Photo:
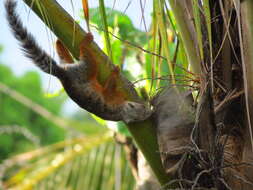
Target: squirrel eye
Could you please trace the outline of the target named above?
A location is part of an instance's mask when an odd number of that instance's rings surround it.
[[[136,107],[133,105],[135,104],[130,103],[129,102],[129,106],[132,108]]]

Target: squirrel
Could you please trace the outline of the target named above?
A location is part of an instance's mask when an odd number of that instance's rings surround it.
[[[114,65],[111,73],[103,84],[97,80],[99,61],[94,57],[97,55],[86,46],[93,41],[93,37],[91,33],[87,33],[79,46],[80,54],[78,63],[72,64],[74,62],[69,52],[60,40],[57,41],[56,46],[57,53],[60,59],[60,64],[57,64],[55,60],[44,51],[37,43],[34,38],[23,25],[23,24],[16,12],[16,1],[12,0],[6,0],[5,5],[9,25],[15,37],[19,41],[25,55],[33,61],[33,63],[43,71],[58,78],[61,82],[66,92],[70,98],[82,108],[106,120],[118,121],[122,120],[126,123],[139,121],[147,119],[153,111],[142,101],[137,102],[129,101],[116,82],[120,75],[120,69]],[[133,88],[132,84],[127,84],[129,88]],[[133,90],[133,94],[137,96],[136,90]]]

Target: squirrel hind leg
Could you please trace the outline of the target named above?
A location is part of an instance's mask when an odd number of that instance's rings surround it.
[[[118,66],[116,66],[109,76],[105,83],[104,88],[105,93],[110,93],[108,92],[114,93],[116,91],[117,85],[117,81],[119,77],[120,70]]]
[[[74,61],[70,53],[63,43],[58,39],[57,38],[56,45],[56,50],[58,55],[60,59],[60,62],[63,63],[70,64],[74,63]]]
[[[84,38],[80,44],[79,48],[80,50],[80,61],[85,55],[85,50],[88,48],[86,48],[88,44],[90,44],[94,39],[93,34],[92,36],[92,32],[91,34],[90,32],[86,34]]]

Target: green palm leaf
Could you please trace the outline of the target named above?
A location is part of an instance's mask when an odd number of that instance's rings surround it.
[[[21,154],[9,159],[8,161],[13,163],[12,167],[5,168],[5,174],[4,178],[8,178],[4,182],[4,186],[7,188],[24,190],[27,189],[92,189],[113,189],[116,183],[119,185],[121,189],[132,189],[134,185],[134,180],[126,160],[124,151],[122,151],[122,147],[114,143],[110,134],[104,134],[106,135],[85,137],[68,140],[29,152]],[[15,168],[15,172],[12,173],[13,168]]]

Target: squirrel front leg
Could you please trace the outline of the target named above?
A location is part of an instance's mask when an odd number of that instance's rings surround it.
[[[104,86],[103,89],[103,95],[105,100],[108,105],[112,106],[116,106],[123,105],[126,101],[126,97],[122,91],[121,92],[117,85],[117,82],[120,76],[120,70],[118,66],[116,66],[111,73],[106,81]]]
[[[102,85],[98,82],[97,78],[98,74],[98,64],[95,60],[93,56],[92,52],[88,52],[91,50],[87,49],[87,45],[91,43],[93,40],[93,36],[91,33],[87,33],[83,40],[82,41],[79,48],[80,52],[79,56],[79,60],[84,62],[86,66],[87,76],[87,82],[89,82],[91,86],[97,95],[101,96],[102,94],[103,89]]]

